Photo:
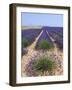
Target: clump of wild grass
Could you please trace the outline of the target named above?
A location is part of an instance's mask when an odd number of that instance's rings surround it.
[[[56,67],[56,62],[54,61],[50,58],[44,57],[45,56],[41,57],[38,59],[34,61],[33,61],[32,65],[32,69],[36,71],[36,72],[40,72],[43,73],[47,71],[48,71],[49,74],[53,73],[52,72]]]
[[[44,52],[40,51],[35,57],[34,59],[34,57],[32,58],[31,59],[26,66],[25,71],[27,76],[45,76],[56,75],[60,75],[63,73],[60,73],[63,68],[62,65],[63,64],[59,62],[62,62],[60,57],[56,55],[52,52],[47,51],[49,52]]]
[[[49,44],[47,40],[41,40],[39,43],[39,47],[38,45],[39,49],[45,49],[43,50],[47,49],[51,49],[53,47],[50,43]]]

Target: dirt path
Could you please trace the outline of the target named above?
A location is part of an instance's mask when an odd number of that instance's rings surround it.
[[[36,44],[39,38],[43,32],[43,29],[41,32],[35,40],[31,45],[27,47],[28,53],[22,57],[21,65],[21,69],[22,71],[21,72],[24,72],[24,73],[22,73],[22,76],[26,76],[25,73],[25,68],[27,63],[30,61],[33,56],[37,54],[38,51],[36,50],[35,49]]]
[[[54,39],[50,36],[48,31],[46,31],[47,34],[50,38],[53,43],[54,47],[54,50],[56,54],[57,56],[59,51],[58,49]]]
[[[57,71],[56,70],[55,75],[59,75],[63,74],[63,52],[60,51],[57,46],[54,39],[49,35],[48,31],[46,31],[48,35],[53,43],[54,46],[54,50],[53,51],[57,58],[56,61],[59,63],[57,64],[61,66],[58,66]]]

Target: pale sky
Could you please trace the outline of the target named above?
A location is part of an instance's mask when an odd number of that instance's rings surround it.
[[[21,15],[21,26],[48,26],[59,27],[63,27],[63,15],[61,14],[55,14],[41,13],[32,13],[22,12]]]

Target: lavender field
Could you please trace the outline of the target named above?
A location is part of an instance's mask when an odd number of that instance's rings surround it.
[[[49,76],[62,75],[63,73],[63,27],[52,27],[45,26],[38,28],[33,28],[35,27],[28,29],[30,28],[26,29],[28,28],[24,29],[22,29],[21,34],[21,58],[22,56],[21,65],[21,76],[23,77],[27,76],[25,77],[40,76]]]

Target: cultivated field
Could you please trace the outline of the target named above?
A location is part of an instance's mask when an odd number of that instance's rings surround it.
[[[38,27],[36,28],[32,27],[32,29],[30,26],[30,29],[26,27],[24,28],[23,26],[22,31],[21,33],[22,35],[21,34],[22,38],[21,42],[22,40],[21,47],[22,45],[21,52],[21,58],[22,56],[21,65],[21,73],[22,77],[27,76],[25,77],[38,76],[47,76],[58,75],[62,75],[63,73],[63,28],[61,27],[52,27],[42,26],[41,28],[41,25],[38,29]]]

